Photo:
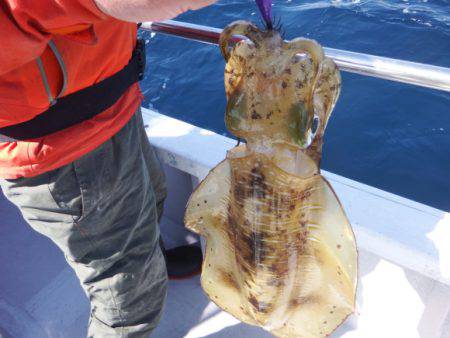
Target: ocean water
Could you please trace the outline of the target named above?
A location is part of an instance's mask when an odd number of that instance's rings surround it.
[[[428,89],[342,72],[343,79],[341,96],[330,120],[325,136],[323,168],[332,172],[444,210],[450,211],[450,93]],[[324,46],[442,66],[450,68],[450,0],[320,0],[274,0],[274,15],[281,20],[287,39],[301,36],[315,39]],[[228,136],[223,120],[226,103],[223,82],[224,63],[218,47],[157,34],[143,33],[147,41],[148,63],[147,76],[141,85],[145,96],[144,104],[166,114]],[[183,14],[178,20],[222,28],[233,20],[242,19],[260,22],[254,2],[241,0],[228,1],[223,0],[208,8]]]

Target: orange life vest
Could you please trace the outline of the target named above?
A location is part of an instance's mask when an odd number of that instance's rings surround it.
[[[2,0],[0,8],[0,55],[0,128],[20,123],[31,119],[47,110],[50,106],[52,98],[62,97],[97,83],[113,75],[125,67],[130,59],[136,43],[136,24],[119,21],[104,14],[97,8],[92,0],[60,0],[38,1],[16,0]],[[137,83],[129,88],[114,105],[90,119],[65,129],[40,138],[23,141],[0,142],[0,178],[10,179],[34,176],[67,164],[98,147],[121,129],[128,121],[140,105],[142,97]],[[52,50],[51,45],[57,50],[57,54]],[[44,72],[47,81],[42,81]]]

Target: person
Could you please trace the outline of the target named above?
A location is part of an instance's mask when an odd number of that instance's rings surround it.
[[[138,83],[143,73],[143,47],[136,40],[138,22],[166,20],[186,11],[202,8],[215,2],[210,0],[48,0],[44,1],[0,0],[0,185],[6,197],[18,207],[33,229],[50,238],[63,252],[68,263],[74,270],[92,306],[88,330],[88,337],[148,337],[160,319],[167,288],[167,274],[162,251],[158,244],[160,236],[157,221],[161,214],[166,192],[163,173],[146,136],[140,112],[141,94]]]

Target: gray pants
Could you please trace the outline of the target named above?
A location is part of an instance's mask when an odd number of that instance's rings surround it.
[[[35,230],[51,239],[63,252],[67,261],[75,271],[91,303],[91,314],[88,337],[148,337],[159,321],[167,290],[167,275],[163,256],[159,246],[158,211],[162,213],[162,206],[166,193],[163,173],[145,134],[141,114],[137,113],[119,133],[95,150],[70,164],[35,177],[12,180],[0,180],[0,186],[9,200],[19,207],[24,217]]]

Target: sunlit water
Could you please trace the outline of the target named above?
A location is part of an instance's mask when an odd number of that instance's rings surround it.
[[[326,132],[323,167],[327,170],[441,209],[450,210],[450,94],[442,92],[347,73],[343,73],[342,92]],[[396,0],[348,1],[274,0],[274,15],[282,21],[287,39],[302,36],[316,39],[324,46],[450,67],[450,0],[441,1],[427,0],[402,1]],[[224,63],[218,47],[161,35],[145,33],[148,44],[148,64],[147,77],[141,85],[146,97],[144,105],[155,108],[161,112],[222,134],[226,134],[223,118],[226,103],[223,85]],[[182,15],[179,20],[222,28],[235,19],[260,20],[253,1],[223,1],[202,11]]]

